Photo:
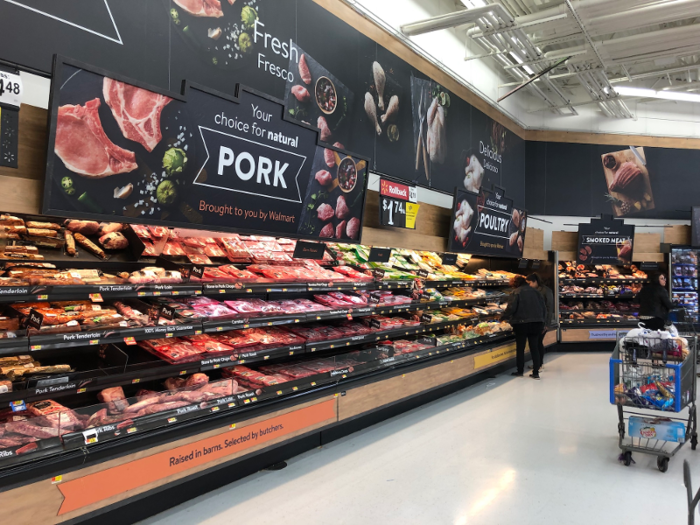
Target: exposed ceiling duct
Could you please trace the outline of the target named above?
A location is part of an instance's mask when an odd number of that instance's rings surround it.
[[[641,88],[657,88],[658,80],[666,76],[674,91],[700,90],[700,0],[504,0],[465,0],[457,3],[455,12],[403,25],[400,29],[404,35],[409,36],[450,28],[464,29],[466,37],[477,44],[482,50],[464,58],[494,61],[513,81],[502,84],[501,88],[511,88],[526,81],[564,57],[572,57],[568,61],[530,84],[527,88],[546,103],[539,111],[550,111],[566,115],[577,115],[576,106],[595,103],[604,114],[612,118],[629,118],[634,117],[621,96],[613,87],[622,83]]]

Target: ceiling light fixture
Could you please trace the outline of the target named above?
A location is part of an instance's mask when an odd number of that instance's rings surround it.
[[[621,86],[616,86],[614,89],[619,95],[644,98],[653,98],[700,103],[700,94],[669,91],[658,91],[651,89],[631,87]]]

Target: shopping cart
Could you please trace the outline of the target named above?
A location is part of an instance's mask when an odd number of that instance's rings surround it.
[[[678,337],[673,337],[666,332],[636,330],[628,334],[620,334],[610,362],[610,401],[618,407],[618,419],[619,446],[622,451],[621,459],[627,467],[632,463],[632,452],[639,452],[657,456],[657,466],[661,472],[666,472],[670,460],[686,442],[690,441],[692,450],[696,449],[698,441],[696,403],[697,336],[692,323],[684,322],[685,317],[681,311],[672,317],[677,321]],[[629,434],[626,440],[626,419],[628,424]],[[679,415],[687,409],[687,418]]]

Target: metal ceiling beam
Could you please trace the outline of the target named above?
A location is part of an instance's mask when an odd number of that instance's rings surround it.
[[[471,9],[467,9],[455,12],[437,16],[400,26],[401,32],[407,36],[414,36],[427,33],[451,28],[473,22],[487,15],[495,13],[502,17],[505,22],[504,27],[511,26],[514,20],[501,4],[494,4]]]

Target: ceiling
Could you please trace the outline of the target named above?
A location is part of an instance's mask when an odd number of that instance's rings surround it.
[[[454,12],[404,25],[400,29],[407,37],[450,28],[454,28],[475,44],[469,48],[478,50],[464,60],[490,61],[507,79],[498,89],[503,94],[549,67],[562,63],[526,87],[541,103],[529,112],[544,112],[575,116],[582,106],[596,107],[609,118],[628,119],[635,117],[627,103],[632,98],[616,93],[615,86],[631,86],[667,92],[700,92],[700,0],[454,0]]]

